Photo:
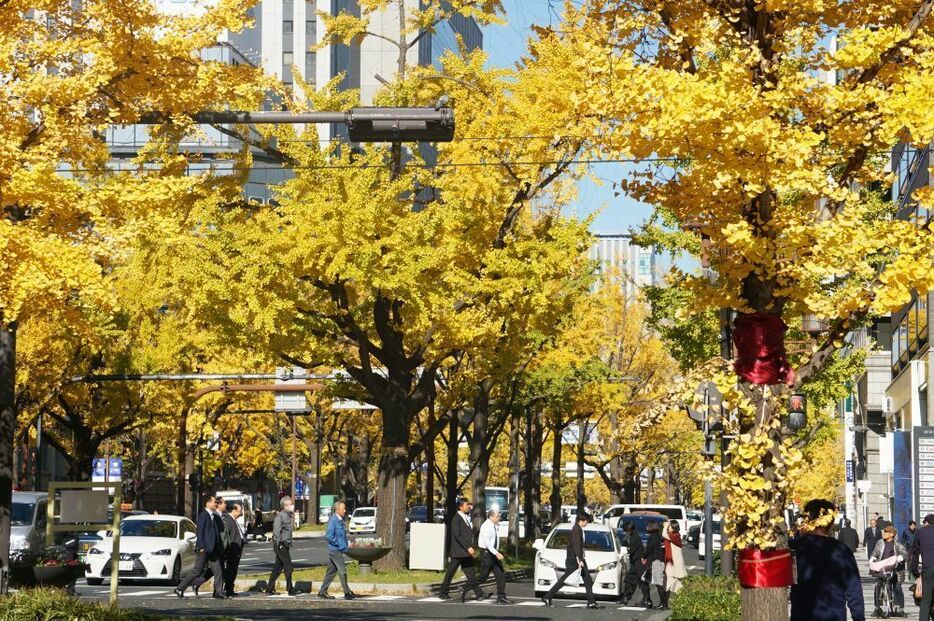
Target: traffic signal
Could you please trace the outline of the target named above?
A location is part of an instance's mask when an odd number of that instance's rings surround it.
[[[449,108],[432,109],[428,108],[355,108],[348,113],[348,137],[351,142],[449,142],[453,140],[455,127],[453,110]]]

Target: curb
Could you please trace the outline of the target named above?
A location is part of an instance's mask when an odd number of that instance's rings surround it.
[[[441,583],[421,583],[417,584],[403,583],[379,583],[353,582],[348,584],[352,591],[362,594],[381,595],[420,595],[429,596],[437,593]],[[266,587],[266,579],[244,580],[235,581],[235,588],[239,590],[258,591]],[[511,582],[531,578],[533,574],[532,568],[505,572],[506,581]],[[311,581],[301,580],[295,582],[294,586],[299,592],[311,593],[314,585]],[[450,583],[450,591],[456,591],[466,584],[466,579]],[[495,580],[491,576],[483,585],[495,585]],[[277,582],[277,584],[284,582],[282,577]]]

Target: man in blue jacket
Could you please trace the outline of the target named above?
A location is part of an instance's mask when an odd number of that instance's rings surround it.
[[[337,501],[334,505],[332,514],[326,528],[326,538],[328,542],[328,551],[329,559],[326,573],[318,593],[318,597],[326,599],[334,599],[328,593],[328,589],[336,573],[340,579],[344,592],[345,599],[350,600],[357,597],[351,590],[347,581],[344,553],[348,548],[348,544],[344,524],[344,517],[346,513],[346,504],[342,501]]]
[[[209,494],[204,500],[203,506],[204,510],[199,514],[197,522],[196,555],[195,567],[185,576],[174,592],[179,598],[183,598],[185,590],[198,578],[204,573],[206,567],[211,571],[214,577],[214,597],[220,599],[226,599],[223,586],[223,571],[220,561],[221,548],[219,534],[215,525],[214,514],[216,507],[216,498]]]
[[[835,505],[827,500],[812,500],[805,505],[804,511],[811,526],[807,532],[791,541],[791,548],[795,551],[797,566],[797,583],[791,587],[791,621],[847,621],[847,606],[854,621],[866,621],[861,581],[856,560],[852,551],[845,545],[832,536],[832,525]]]

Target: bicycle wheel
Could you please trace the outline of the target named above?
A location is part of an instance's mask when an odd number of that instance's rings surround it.
[[[882,592],[882,604],[883,618],[891,617],[895,612],[895,604],[893,583],[891,577],[887,577],[885,580]]]

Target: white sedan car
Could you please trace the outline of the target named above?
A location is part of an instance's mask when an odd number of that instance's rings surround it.
[[[618,598],[621,591],[623,577],[627,568],[627,549],[621,546],[616,534],[607,525],[591,523],[584,530],[584,542],[585,556],[593,583],[593,592],[596,597]],[[537,539],[533,545],[536,550],[534,569],[534,585],[536,597],[544,595],[563,573],[566,561],[568,541],[572,525],[565,522],[554,527],[545,540]],[[565,595],[584,595],[586,591],[582,583],[578,586],[564,585],[558,592]]]
[[[721,551],[721,520],[716,518],[712,522],[713,527],[712,532],[712,551]],[[698,556],[700,560],[704,560],[706,557],[705,534],[706,530],[705,521],[702,521],[700,526],[698,542]]]
[[[196,527],[194,523],[186,517],[165,515],[140,515],[127,517],[120,523],[119,578],[123,580],[163,580],[173,585],[178,584],[181,575],[193,567],[195,560]],[[111,555],[113,547],[113,539],[110,531],[100,531],[103,539],[88,550],[86,561],[89,567],[85,574],[88,585],[98,585],[111,576]]]
[[[376,534],[376,525],[377,507],[360,507],[355,509],[350,519],[348,530],[350,534]]]

